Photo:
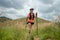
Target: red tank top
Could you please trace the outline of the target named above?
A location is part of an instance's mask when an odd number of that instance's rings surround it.
[[[28,22],[34,22],[34,13],[31,14],[30,12],[28,15]]]

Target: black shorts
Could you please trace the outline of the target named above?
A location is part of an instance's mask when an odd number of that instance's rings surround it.
[[[26,24],[31,23],[32,26],[34,24],[34,22],[26,22],[28,23]]]

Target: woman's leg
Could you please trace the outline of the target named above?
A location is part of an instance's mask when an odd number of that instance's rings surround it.
[[[32,27],[31,23],[28,23],[29,27],[29,33],[33,32],[32,31]]]

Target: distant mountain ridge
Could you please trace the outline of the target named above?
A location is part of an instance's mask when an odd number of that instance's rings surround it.
[[[6,22],[4,21],[12,20],[12,19],[5,17],[0,17],[0,22]]]

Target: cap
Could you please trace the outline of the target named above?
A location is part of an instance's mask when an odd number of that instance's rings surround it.
[[[34,10],[34,8],[30,8],[30,10]]]

